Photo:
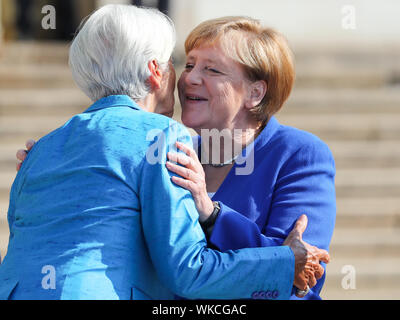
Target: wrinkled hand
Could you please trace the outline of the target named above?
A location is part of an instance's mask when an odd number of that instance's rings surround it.
[[[302,240],[302,235],[307,226],[308,220],[306,215],[302,215],[297,221],[293,229],[288,236],[283,244],[289,246],[292,250],[295,256],[295,273],[294,286],[301,290],[307,290],[307,286],[310,288],[314,287],[319,279],[323,276],[324,270],[319,262],[322,261],[329,264],[330,257],[327,251],[310,245]],[[296,296],[303,297],[304,295],[296,293]]]
[[[169,160],[166,164],[168,170],[180,176],[180,177],[173,176],[172,181],[176,184],[190,191],[193,197],[200,216],[198,221],[203,222],[210,216],[214,209],[213,203],[207,192],[205,178],[205,174],[202,165],[199,160],[195,151],[182,143],[178,142],[176,144],[177,148],[183,151],[185,153],[176,153],[168,152],[167,156]],[[172,163],[174,162],[179,164]]]
[[[19,171],[28,153],[32,148],[36,142],[36,141],[32,139],[28,139],[26,143],[26,150],[21,149],[17,151],[16,155],[17,161],[18,159],[16,166],[16,170]]]

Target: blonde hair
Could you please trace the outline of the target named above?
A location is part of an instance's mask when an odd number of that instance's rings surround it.
[[[267,121],[271,116],[279,111],[289,96],[293,86],[295,77],[294,62],[293,55],[284,36],[278,32],[270,28],[266,28],[261,25],[259,21],[248,17],[236,16],[238,17],[225,17],[209,20],[204,22],[199,25],[190,33],[185,42],[185,50],[187,54],[192,50],[202,46],[211,46],[217,43],[220,44],[226,54],[244,67],[247,77],[252,81],[264,80],[267,84],[267,91],[261,103],[251,111],[259,121]]]

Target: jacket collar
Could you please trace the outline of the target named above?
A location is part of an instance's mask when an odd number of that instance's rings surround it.
[[[247,147],[243,149],[237,160],[237,163],[243,163],[245,162],[245,158],[255,151],[260,149],[267,145],[278,129],[280,125],[276,118],[272,116],[265,127],[252,143],[250,143]]]
[[[87,113],[107,108],[114,107],[126,106],[137,110],[142,110],[129,96],[125,95],[112,95],[100,99],[90,106],[84,113]]]
[[[262,131],[256,138],[253,143],[254,143],[256,149],[258,149],[266,145],[277,131],[280,125],[277,119],[273,116],[269,119],[269,120],[266,126]]]

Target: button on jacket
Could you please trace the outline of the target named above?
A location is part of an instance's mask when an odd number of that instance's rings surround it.
[[[0,299],[173,299],[175,294],[189,298],[233,299],[238,298],[251,298],[254,291],[277,291],[281,299],[289,298],[294,276],[294,257],[290,248],[285,246],[269,248],[247,249],[222,253],[207,248],[205,237],[199,224],[197,211],[191,193],[171,183],[171,175],[165,167],[166,154],[177,140],[191,145],[191,139],[186,129],[172,119],[142,110],[127,96],[110,96],[97,101],[86,111],[71,118],[66,124],[39,140],[29,154],[17,176],[11,189],[8,216],[10,235],[8,251],[0,268]]]

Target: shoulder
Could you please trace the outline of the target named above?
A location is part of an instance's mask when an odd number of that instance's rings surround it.
[[[331,151],[328,145],[317,136],[309,132],[285,125],[280,125],[274,136],[271,140],[272,144],[279,150],[281,154],[285,155],[285,158],[289,158],[293,160],[297,160],[303,162],[317,162],[324,161],[334,164],[334,159]]]
[[[108,109],[100,110],[105,114],[98,114],[99,121],[110,129],[111,126],[116,130],[133,130],[135,134],[139,131],[146,133],[153,134],[160,131],[166,134],[176,133],[180,135],[190,135],[187,129],[183,125],[171,118],[158,114],[141,110],[140,111],[125,107],[116,107]]]
[[[177,121],[171,118],[167,117],[163,115],[147,112],[144,112],[143,117],[143,123],[148,126],[151,127],[157,128],[167,133],[171,134],[186,135],[190,137],[189,131],[188,131],[186,127]]]

